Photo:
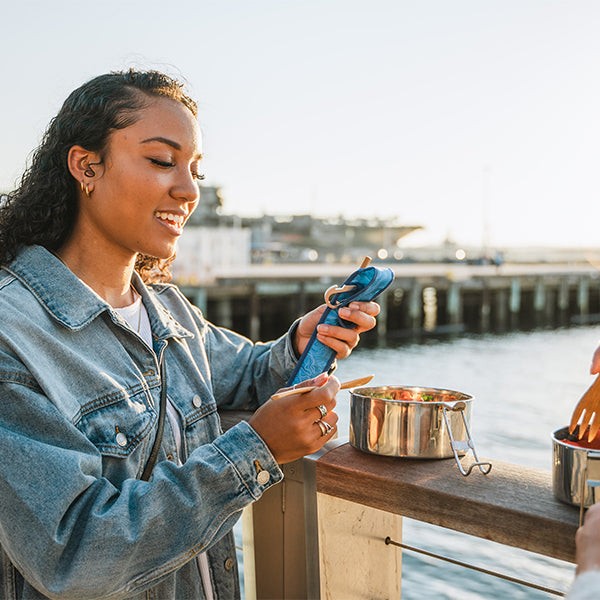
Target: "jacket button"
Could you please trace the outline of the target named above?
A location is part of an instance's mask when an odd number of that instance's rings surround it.
[[[234,564],[234,559],[230,557],[225,560],[224,565],[225,570],[229,571],[233,568]]]
[[[119,431],[116,435],[116,441],[119,446],[124,447],[126,446],[128,442],[127,438],[125,434]]]
[[[192,401],[193,406],[196,408],[200,408],[202,404],[202,400],[200,396],[198,395],[194,395]]]
[[[257,482],[261,485],[265,485],[270,479],[270,473],[265,470],[261,470],[257,475]]]

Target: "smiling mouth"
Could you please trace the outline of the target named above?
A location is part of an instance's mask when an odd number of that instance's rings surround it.
[[[158,219],[175,228],[181,230],[185,221],[184,216],[180,215],[176,215],[171,213],[155,211],[155,215]]]

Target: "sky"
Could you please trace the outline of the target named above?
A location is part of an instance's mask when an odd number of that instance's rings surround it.
[[[0,191],[15,187],[29,156],[67,95],[86,80],[109,70],[158,68],[186,81],[199,106],[199,122],[204,135],[206,185],[221,186],[225,212],[245,215],[310,213],[320,217],[376,217],[425,228],[405,238],[406,246],[453,241],[459,244],[496,247],[549,245],[600,247],[600,3],[595,0],[371,0],[209,0],[104,0],[95,4],[69,0],[0,0],[3,53],[0,63]]]

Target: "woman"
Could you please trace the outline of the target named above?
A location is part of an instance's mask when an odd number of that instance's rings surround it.
[[[187,219],[197,204],[202,152],[194,102],[185,94],[181,85],[161,73],[130,71],[99,76],[73,92],[51,124],[20,185],[0,210],[0,537],[3,564],[0,586],[6,598],[239,598],[231,529],[242,509],[283,478],[279,465],[317,450],[336,432],[335,395],[340,386],[335,377],[318,376],[314,392],[273,401],[268,398],[285,383],[319,320],[322,308],[305,315],[279,341],[257,344],[211,324],[166,280],[168,263]],[[359,334],[374,327],[378,305],[359,302],[342,314],[356,329],[319,326],[318,338],[344,358],[357,345]],[[216,407],[257,409],[250,420],[222,433]]]

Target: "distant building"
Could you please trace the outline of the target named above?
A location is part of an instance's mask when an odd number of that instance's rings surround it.
[[[255,263],[270,262],[356,262],[368,255],[378,254],[381,260],[398,258],[398,241],[421,226],[402,225],[393,220],[375,219],[318,218],[308,215],[245,217],[223,214],[223,201],[219,187],[202,186],[200,204],[191,218],[188,226],[234,229],[248,229],[251,233],[251,261]]]
[[[250,230],[244,229],[202,227],[187,225],[177,244],[177,254],[171,268],[174,280],[180,284],[194,285],[203,282],[212,281],[215,271],[230,267],[237,267],[246,265],[250,263]]]

